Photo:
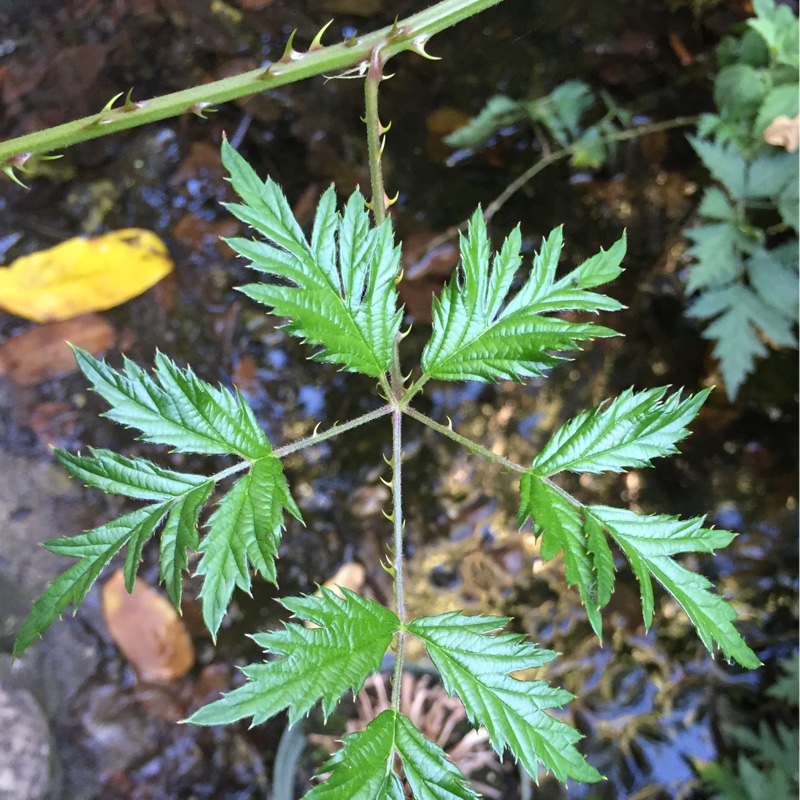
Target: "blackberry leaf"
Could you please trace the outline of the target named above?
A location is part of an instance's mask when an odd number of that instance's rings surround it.
[[[128,360],[120,372],[84,351],[74,348],[78,364],[97,392],[112,405],[106,416],[139,429],[147,441],[171,445],[181,452],[237,455],[245,459],[231,470],[245,472],[229,493],[221,496],[207,536],[201,540],[197,528],[200,515],[216,484],[228,471],[212,477],[181,473],[162,468],[147,459],[126,457],[104,449],[91,450],[88,457],[56,450],[56,456],[69,472],[90,487],[136,499],[155,502],[81,535],[44,543],[50,551],[81,560],[56,580],[36,603],[14,646],[19,654],[56,619],[68,604],[79,605],[105,565],[127,544],[124,568],[126,587],[132,592],[143,545],[164,522],[159,555],[161,577],[173,602],[181,604],[182,574],[188,565],[188,549],[203,551],[198,573],[206,578],[201,591],[204,619],[215,636],[235,585],[250,589],[249,564],[268,580],[275,580],[274,560],[278,551],[284,508],[299,519],[301,515],[289,492],[281,466],[249,406],[237,392],[214,387],[196,377],[190,369],[182,370],[159,352],[152,377]]]
[[[399,625],[398,617],[390,610],[343,588],[343,598],[322,587],[320,596],[285,598],[279,601],[297,617],[315,624],[311,628],[295,623],[286,623],[283,629],[253,636],[254,641],[268,651],[283,658],[242,668],[249,682],[194,713],[187,721],[203,725],[224,724],[252,716],[254,725],[265,721],[285,708],[289,709],[289,724],[296,722],[321,699],[326,717],[332,712],[341,696],[350,689],[358,691],[369,674],[378,669]]]
[[[544,313],[567,310],[612,311],[623,307],[616,301],[588,290],[615,278],[621,271],[619,264],[625,252],[625,238],[620,239],[609,251],[603,251],[557,282],[554,277],[562,245],[561,228],[555,229],[544,242],[526,282],[512,299],[507,295],[521,261],[520,252],[521,238],[518,228],[511,233],[490,263],[488,236],[482,215],[479,208],[472,217],[467,236],[461,238],[461,266],[444,288],[441,298],[433,301],[433,330],[422,356],[422,367],[430,377],[446,380],[471,380],[487,382],[537,376],[564,358],[553,352],[575,350],[579,340],[618,335],[607,328],[592,324],[571,322],[555,317],[544,317]]]
[[[413,797],[419,800],[477,800],[478,796],[465,782],[465,778],[454,764],[448,760],[443,750],[421,734],[407,717],[388,708],[370,722],[364,730],[344,737],[343,746],[321,767],[321,772],[332,772],[326,782],[315,787],[304,796],[305,800],[401,800],[405,797],[402,785],[394,769],[395,755],[399,756]]]
[[[591,506],[584,509],[584,514],[608,532],[624,552],[640,584],[645,625],[648,629],[652,622],[654,601],[650,575],[654,576],[683,607],[708,650],[712,652],[716,641],[725,656],[750,669],[759,667],[761,662],[740,636],[732,624],[737,612],[725,601],[709,590],[713,587],[706,578],[683,567],[673,559],[674,555],[689,552],[713,553],[716,549],[727,546],[734,537],[729,531],[702,528],[703,518],[683,520],[667,515],[646,516],[624,509],[617,509],[605,506]]]
[[[510,672],[543,666],[555,658],[556,654],[525,641],[523,635],[497,632],[509,622],[509,618],[463,615],[459,612],[417,619],[408,625],[408,631],[423,640],[449,694],[458,693],[472,724],[486,727],[494,750],[500,755],[506,746],[535,780],[541,764],[564,783],[570,778],[591,782],[601,780],[600,774],[588,764],[574,746],[581,737],[575,728],[547,714],[545,709],[561,707],[573,697],[569,692],[551,687],[542,681],[519,680],[510,676]]]
[[[363,196],[357,191],[349,198],[343,216],[335,211],[336,197],[332,186],[325,192],[319,202],[310,243],[306,240],[282,192],[272,180],[262,182],[248,163],[225,141],[222,148],[222,161],[230,173],[231,183],[245,204],[228,204],[228,210],[263,236],[266,242],[255,242],[240,238],[228,239],[229,246],[250,260],[253,268],[280,279],[282,283],[249,284],[241,289],[249,297],[272,308],[274,314],[288,319],[285,330],[322,348],[312,357],[316,360],[339,363],[346,369],[375,377],[384,375],[391,366],[394,345],[402,317],[395,283],[399,270],[400,249],[394,245],[391,223],[388,219],[378,228],[371,227]]]
[[[695,417],[711,390],[707,389],[682,401],[679,392],[665,398],[668,387],[660,387],[636,393],[630,388],[616,399],[579,414],[556,431],[542,450],[532,461],[531,470],[535,475],[546,477],[562,471],[601,473],[606,471],[620,472],[627,468],[650,466],[651,459],[676,453],[675,443],[688,435],[687,425]]]

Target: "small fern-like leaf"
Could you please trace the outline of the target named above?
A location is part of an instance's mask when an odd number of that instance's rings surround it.
[[[159,556],[160,573],[168,595],[177,608],[181,608],[182,592],[182,576],[188,565],[187,553],[189,549],[198,551],[200,542],[197,526],[200,512],[208,500],[213,488],[213,481],[208,481],[187,493],[174,504],[161,533]]]
[[[253,636],[254,641],[266,650],[283,658],[262,664],[249,665],[242,670],[250,681],[194,713],[188,721],[204,725],[224,724],[249,717],[258,725],[288,707],[290,724],[296,722],[321,699],[326,717],[332,712],[341,696],[350,689],[358,691],[369,674],[377,670],[399,624],[397,616],[389,609],[343,589],[343,598],[326,589],[321,588],[321,596],[285,598],[280,602],[298,617],[320,627],[308,628],[296,623],[286,623],[284,629]]]
[[[713,320],[703,333],[703,337],[714,341],[713,354],[719,361],[729,398],[733,399],[749,374],[754,370],[756,359],[767,355],[768,349],[760,333],[764,332],[775,345],[797,347],[797,340],[794,330],[795,325],[796,309],[786,311],[784,303],[796,296],[796,279],[794,284],[779,297],[776,293],[765,299],[766,290],[762,282],[756,284],[757,290],[740,283],[732,283],[721,288],[708,290],[697,299],[687,312],[687,316]],[[783,283],[776,283],[775,293],[785,289]]]
[[[471,380],[487,382],[537,376],[564,358],[554,353],[576,349],[580,340],[618,335],[608,328],[588,323],[575,323],[541,314],[563,310],[612,311],[622,307],[617,301],[588,290],[611,280],[621,272],[619,265],[625,253],[624,236],[607,252],[603,251],[557,282],[554,278],[562,244],[561,228],[552,231],[535,258],[530,275],[518,293],[509,300],[508,293],[521,261],[520,252],[521,238],[518,228],[511,233],[490,263],[486,226],[479,208],[472,218],[467,236],[461,239],[461,266],[445,287],[440,300],[433,299],[433,334],[422,355],[422,367],[429,376],[444,380]]]
[[[379,378],[389,370],[403,311],[397,309],[398,297],[395,282],[399,269],[400,250],[394,243],[391,223],[388,219],[378,228],[371,227],[363,196],[357,191],[351,196],[341,217],[335,211],[336,196],[333,187],[326,190],[319,203],[309,244],[292,214],[286,198],[273,181],[262,182],[248,163],[225,141],[222,148],[222,162],[231,174],[231,184],[245,203],[227,205],[232,213],[260,233],[267,242],[235,238],[227,241],[235,250],[250,260],[253,268],[281,279],[286,283],[261,283],[244,286],[242,291],[253,299],[271,307],[274,313],[289,320],[285,327],[288,332],[323,348],[313,356],[317,360],[340,363],[348,370]]]
[[[191,369],[181,370],[160,352],[156,354],[155,380],[134,363],[126,358],[124,370],[117,371],[76,346],[74,352],[80,369],[91,382],[93,389],[112,406],[105,415],[116,422],[141,430],[144,441],[170,445],[177,451],[205,454],[238,454],[247,459],[255,459],[271,454],[272,450],[252,411],[240,395],[223,388],[216,388],[198,379]]]
[[[544,682],[519,680],[510,676],[510,672],[543,666],[557,656],[554,652],[538,648],[518,634],[496,633],[509,622],[509,618],[463,615],[459,611],[438,616],[416,619],[408,625],[408,631],[423,640],[449,694],[458,694],[472,723],[486,727],[493,748],[500,755],[506,746],[532,777],[537,779],[541,764],[564,783],[570,778],[590,782],[600,781],[601,775],[585,761],[574,745],[581,737],[575,728],[547,714],[545,709],[561,707],[573,697],[569,692],[551,687]]]

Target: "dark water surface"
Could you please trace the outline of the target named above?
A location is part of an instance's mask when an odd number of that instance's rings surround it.
[[[544,778],[535,798],[702,798],[690,759],[710,760],[726,750],[726,726],[778,714],[760,691],[774,679],[777,660],[797,650],[797,374],[795,352],[766,361],[733,405],[714,391],[677,457],[624,476],[572,476],[563,485],[586,502],[628,506],[644,512],[700,515],[741,535],[722,554],[685,561],[708,576],[740,612],[739,628],[767,666],[754,674],[709,657],[676,602],[657,592],[655,625],[648,634],[642,628],[637,583],[621,562],[602,649],[592,634],[575,592],[566,588],[560,559],[543,565],[529,529],[516,530],[517,482],[409,420],[405,464],[410,614],[432,614],[454,609],[514,616],[514,628],[561,653],[546,678],[579,696],[564,713],[585,734],[584,753],[608,779],[602,786],[561,788]],[[221,108],[207,120],[186,117],[72,148],[26,191],[0,183],[0,255],[4,262],[75,236],[134,226],[151,228],[169,244],[176,273],[147,294],[105,314],[118,335],[108,360],[117,363],[120,348],[141,364],[150,364],[156,347],[211,381],[238,382],[276,447],[377,406],[372,381],[303,360],[308,350],[275,328],[275,321],[233,290],[249,277],[216,238],[241,233],[219,204],[230,197],[216,154],[224,130],[260,172],[275,177],[306,224],[318,194],[333,180],[343,195],[367,184],[361,81],[315,79]],[[197,667],[179,686],[156,687],[139,684],[105,630],[94,591],[75,619],[60,624],[12,667],[9,631],[64,560],[42,556],[35,543],[99,524],[124,506],[66,481],[47,447],[110,447],[185,469],[218,470],[216,460],[156,453],[98,414],[103,406],[76,374],[24,387],[0,377],[0,463],[5,475],[37,475],[0,502],[1,679],[29,688],[47,712],[53,739],[53,799],[281,798],[272,776],[284,718],[253,729],[198,730],[174,725],[188,710],[234,683],[233,666],[261,658],[246,633],[277,625],[276,588],[258,583],[252,599],[238,593],[215,648],[196,626]],[[582,78],[646,119],[659,120],[709,109],[713,44],[737,18],[733,2],[700,17],[652,1],[548,4],[511,0],[433,40],[437,63],[406,54],[391,64],[394,76],[382,86],[381,115],[393,124],[386,145],[387,190],[398,195],[396,229],[420,245],[488,203],[543,153],[532,131],[509,128],[480,151],[453,159],[441,138],[457,120],[476,113],[490,95],[538,96],[568,78]],[[577,412],[623,390],[668,384],[694,391],[718,381],[707,343],[682,315],[681,230],[691,219],[702,177],[679,131],[624,145],[604,171],[577,175],[564,166],[551,167],[511,200],[492,221],[498,239],[519,221],[528,255],[555,225],[565,224],[565,263],[571,267],[628,231],[626,273],[609,292],[629,307],[603,322],[626,336],[597,342],[547,377],[522,385],[428,385],[419,408],[521,464],[533,457],[552,429]],[[133,85],[135,99],[166,92],[278,59],[291,28],[302,46],[333,16],[325,41],[379,27],[426,4],[401,0],[219,3],[208,0],[129,0],[14,3],[0,3],[0,135],[7,137],[98,110],[112,95]],[[278,567],[282,594],[308,592],[352,560],[365,566],[367,593],[385,601],[390,588],[380,566],[391,531],[382,514],[390,427],[379,422],[286,459],[287,475],[308,527],[289,520]],[[428,335],[425,298],[442,279],[432,271],[405,295],[413,323],[404,365],[411,368]],[[520,797],[519,774],[510,762],[482,772],[499,797]],[[299,759],[298,792],[321,754],[310,746]],[[0,314],[0,343],[31,324]],[[147,551],[142,574],[155,584],[158,554]],[[681,65],[676,40],[695,56]],[[190,624],[198,610],[189,597],[185,616]]]

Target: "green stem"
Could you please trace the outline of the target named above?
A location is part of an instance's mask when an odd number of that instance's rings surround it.
[[[392,406],[387,405],[365,414],[353,420],[334,426],[326,431],[303,438],[275,450],[273,455],[278,458],[282,458],[291,453],[313,446],[347,431],[389,414],[393,411]]]
[[[419,421],[428,427],[459,443],[467,450],[501,466],[506,470],[523,474],[527,472],[527,468],[497,454],[472,440],[457,433],[451,427],[442,425],[424,414],[409,406],[402,407],[402,412]],[[584,504],[579,501],[548,477],[539,476],[542,482],[548,485],[569,502],[577,507],[584,507]]]
[[[394,409],[392,417],[393,425],[393,451],[392,462],[393,472],[392,481],[393,503],[392,520],[393,524],[394,578],[395,610],[402,626],[406,624],[404,585],[402,493],[402,410]],[[400,712],[401,689],[404,655],[404,643],[405,633],[401,630],[398,637],[392,687],[391,705],[394,710]]]
[[[550,165],[573,155],[579,148],[580,142],[575,142],[569,146],[553,153],[537,162],[506,187],[504,191],[488,205],[484,214],[484,219],[488,222],[511,197],[540,172]],[[698,116],[681,117],[657,123],[642,125],[635,128],[608,134],[600,137],[597,141],[602,144],[614,143],[637,138],[644,135],[674,128],[697,124]]]
[[[413,397],[421,391],[426,383],[430,380],[430,376],[426,374],[422,374],[405,393],[400,400],[398,404],[399,408],[403,410],[407,407]]]
[[[402,411],[397,403],[403,394],[403,383],[399,360],[399,342],[401,338],[399,333],[394,342],[392,363],[390,368],[393,440],[392,455],[392,485],[393,507],[392,511],[394,563],[393,567],[395,610],[401,624],[401,629],[398,635],[392,685],[391,707],[396,711],[400,711],[405,638],[404,628],[406,620],[404,585],[402,492]],[[368,155],[371,189],[371,206],[375,225],[380,226],[386,218],[387,200],[384,186],[381,161],[383,148],[383,136],[387,129],[380,124],[378,105],[378,93],[383,74],[384,57],[379,45],[371,52],[365,83],[365,121],[367,129]],[[382,376],[382,385],[387,380]]]
[[[306,437],[284,446],[273,451],[273,456],[280,459],[291,453],[313,446],[347,431],[389,414],[393,411],[393,406],[387,405],[347,422],[333,426],[329,430]],[[243,460],[209,477],[214,483],[252,467],[252,462],[248,460]]]
[[[498,464],[507,470],[519,473],[526,473],[526,468],[502,456],[498,455],[492,451],[468,438],[456,433],[452,428],[439,423],[410,406],[403,407],[403,412],[432,429],[459,443],[466,449],[475,454],[480,455],[490,461]]]
[[[128,103],[117,109],[104,110],[94,115],[0,143],[0,164],[13,163],[12,159],[32,153],[45,153],[102,136],[179,115],[189,111],[201,112],[209,106],[270,90],[311,77],[368,64],[371,55],[378,48],[384,62],[399,53],[409,50],[425,55],[425,45],[432,36],[496,4],[502,0],[443,0],[435,5],[389,27],[327,47],[317,47],[302,54],[289,49],[282,59],[266,68],[260,68],[235,76],[137,103]]]
[[[383,61],[380,47],[376,47],[371,54],[365,85],[365,120],[367,131],[369,169],[371,184],[371,204],[375,225],[379,227],[386,217],[386,196],[384,186],[381,161],[383,146],[383,135],[386,129],[380,123],[378,107],[378,91],[382,76]]]

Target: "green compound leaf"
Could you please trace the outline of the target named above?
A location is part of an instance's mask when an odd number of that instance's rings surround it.
[[[556,431],[542,450],[532,461],[531,470],[536,476],[547,477],[561,471],[601,473],[606,471],[620,472],[627,468],[650,466],[653,458],[669,455],[678,451],[674,444],[688,435],[687,425],[695,416],[712,389],[707,389],[682,401],[679,391],[664,399],[668,386],[638,392],[628,389],[616,399],[579,414]]]
[[[556,490],[530,471],[521,476],[520,492],[521,500],[518,517],[520,528],[530,516],[533,520],[537,531],[542,537],[541,556],[544,561],[550,561],[563,549],[566,580],[570,586],[577,586],[590,623],[598,638],[602,638],[602,619],[600,613],[600,571],[602,571],[603,597],[609,597],[613,588],[613,560],[607,546],[604,550],[595,536],[591,551],[585,534],[583,520],[576,508]],[[609,559],[611,563],[611,574],[609,579],[608,571]],[[612,590],[608,588],[610,579]]]
[[[402,785],[394,769],[395,755],[399,757],[413,796],[417,800],[478,800],[478,796],[465,782],[465,777],[438,746],[424,737],[407,717],[388,708],[368,724],[365,730],[344,737],[343,746],[320,768],[322,773],[331,772],[326,782],[315,787],[304,796],[304,800],[401,800],[405,797]]]
[[[469,120],[467,124],[445,137],[444,142],[449,146],[455,148],[477,148],[489,139],[495,131],[505,126],[512,125],[525,117],[526,113],[523,104],[503,95],[495,95],[488,100],[477,116]]]
[[[761,662],[732,625],[737,613],[726,601],[709,590],[713,588],[706,578],[688,570],[674,560],[673,555],[689,552],[709,553],[730,543],[735,535],[727,531],[702,528],[703,518],[683,520],[667,515],[644,516],[625,509],[617,509],[605,506],[584,507],[584,514],[608,532],[626,555],[640,583],[645,626],[649,628],[652,622],[654,601],[650,575],[654,576],[681,605],[698,631],[699,636],[707,648],[713,654],[715,641],[726,657],[733,659],[743,666],[752,669],[759,667]]]
[[[323,348],[312,357],[317,360],[342,364],[348,370],[380,378],[391,366],[394,345],[402,317],[395,283],[399,269],[400,250],[394,243],[391,223],[388,219],[378,228],[371,227],[364,199],[358,191],[351,196],[342,215],[335,213],[336,198],[333,186],[323,194],[317,210],[310,243],[306,240],[280,188],[271,180],[262,182],[251,167],[226,141],[222,147],[222,162],[231,174],[231,184],[245,203],[226,206],[234,215],[260,233],[267,242],[256,242],[241,238],[227,240],[231,247],[252,262],[251,267],[287,282],[250,284],[241,290],[251,298],[272,308],[276,315],[289,318],[285,328],[288,332]]]
[[[744,271],[744,254],[753,248],[755,244],[741,229],[736,220],[727,220],[722,222],[699,225],[687,231],[686,236],[692,243],[688,253],[697,261],[691,267],[685,291],[690,294],[706,287],[718,287],[740,279]]]
[[[243,671],[250,681],[199,710],[187,721],[203,725],[224,724],[252,716],[254,725],[262,723],[285,708],[289,708],[289,723],[294,724],[320,700],[326,717],[332,712],[341,696],[350,689],[358,691],[369,674],[377,669],[399,626],[399,620],[393,612],[344,588],[342,598],[327,589],[321,588],[321,596],[286,598],[279,601],[296,616],[319,627],[308,628],[296,623],[286,623],[284,629],[252,636],[253,640],[267,651],[285,658],[245,667]]]
[[[133,362],[125,358],[125,369],[119,372],[76,346],[74,350],[79,367],[92,384],[94,390],[113,407],[105,414],[110,419],[141,431],[143,441],[171,445],[176,451],[204,454],[237,454],[249,459],[256,459],[271,454],[272,450],[252,411],[240,395],[223,388],[216,388],[196,377],[191,369],[181,370],[160,352],[156,354],[154,375],[158,383]]]
[[[168,510],[169,504],[165,502],[145,507],[77,536],[56,539],[45,543],[45,548],[54,553],[81,559],[52,582],[40,598],[35,602],[31,613],[23,623],[14,645],[14,656],[19,655],[55,621],[70,604],[76,609],[83,600],[102,570],[115,554],[131,541],[139,552],[143,543],[153,532]],[[126,568],[126,584],[130,573]]]
[[[486,727],[494,750],[500,754],[506,746],[535,780],[542,765],[564,783],[569,778],[591,782],[601,780],[600,774],[589,765],[574,746],[581,736],[573,727],[547,714],[545,709],[561,707],[573,697],[569,692],[551,687],[542,681],[519,680],[508,675],[513,671],[543,666],[557,655],[525,641],[523,635],[507,633],[494,634],[509,622],[508,618],[481,616],[465,616],[458,611],[438,616],[416,619],[408,625],[408,631],[423,640],[449,694],[458,694],[472,723]]]
[[[69,472],[87,485],[104,491],[153,503],[79,536],[54,540],[44,545],[53,552],[81,559],[48,588],[25,623],[15,646],[20,653],[60,615],[68,604],[79,605],[105,565],[127,544],[124,573],[127,590],[132,592],[143,546],[163,522],[159,559],[162,578],[172,601],[181,606],[182,574],[188,564],[188,549],[204,552],[198,573],[206,577],[202,591],[204,619],[215,636],[235,584],[248,591],[250,585],[249,564],[268,580],[275,580],[275,563],[285,508],[299,519],[301,514],[291,497],[280,464],[249,406],[238,393],[211,386],[197,378],[191,370],[181,370],[159,352],[153,378],[127,359],[123,370],[118,372],[81,349],[74,348],[78,364],[97,392],[112,404],[108,417],[141,430],[145,440],[170,445],[183,452],[243,455],[244,461],[232,469],[247,472],[219,502],[208,535],[201,542],[197,527],[200,513],[219,478],[178,473],[141,458],[129,458],[104,449],[91,450],[88,457],[56,450],[56,456]]]
[[[703,337],[714,341],[713,355],[719,359],[728,397],[733,400],[746,377],[754,370],[756,358],[767,355],[768,350],[760,334],[762,331],[775,345],[797,347],[797,340],[793,329],[796,318],[796,308],[787,309],[787,300],[796,297],[796,275],[786,295],[780,296],[774,292],[786,286],[788,277],[779,265],[775,266],[772,259],[762,259],[758,262],[774,265],[755,278],[756,291],[740,283],[736,283],[717,289],[707,291],[698,298],[686,312],[689,317],[714,320],[703,333]],[[774,291],[766,284],[771,278],[775,278]]]
[[[196,573],[205,577],[200,596],[203,603],[203,618],[210,632],[215,636],[230,603],[234,585],[249,593],[251,584],[249,563],[269,582],[276,582],[275,560],[279,549],[284,507],[300,520],[300,513],[290,495],[281,464],[277,458],[270,456],[254,461],[249,473],[238,480],[230,491],[219,502],[209,521],[210,530],[199,546],[203,555]]]
[[[530,275],[518,294],[509,300],[508,293],[521,260],[519,229],[513,230],[490,264],[487,231],[481,212],[477,210],[471,220],[467,237],[461,237],[461,267],[444,288],[441,299],[433,300],[433,332],[422,356],[423,370],[432,377],[444,380],[470,380],[489,382],[505,379],[519,381],[523,378],[537,376],[564,358],[551,352],[578,349],[576,341],[618,335],[607,328],[589,323],[574,323],[555,317],[543,317],[544,313],[564,310],[613,311],[622,307],[617,301],[588,290],[611,280],[622,272],[619,266],[625,252],[625,238],[621,238],[608,252],[603,250],[556,283],[554,277],[562,245],[561,228],[555,229],[545,241],[534,260]]]
[[[724,185],[732,197],[737,200],[744,200],[746,193],[747,163],[734,144],[702,139],[695,137],[688,137],[689,142],[713,177]]]
[[[550,94],[523,104],[532,120],[540,122],[545,125],[556,140],[562,147],[566,147],[580,135],[580,118],[594,103],[595,97],[590,87],[581,80],[568,80],[556,87]]]

